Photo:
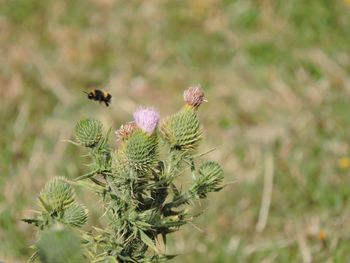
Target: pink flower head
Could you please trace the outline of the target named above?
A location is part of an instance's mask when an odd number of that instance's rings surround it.
[[[204,100],[204,93],[200,86],[199,85],[197,86],[193,86],[184,91],[184,101],[185,101],[187,105],[191,106],[196,109],[201,105]]]
[[[159,113],[152,108],[148,107],[139,107],[133,114],[134,120],[137,126],[147,133],[152,134],[154,131],[159,121],[160,117]]]
[[[137,130],[137,126],[136,126],[135,122],[129,122],[129,123],[122,125],[119,129],[115,131],[115,133],[117,137],[117,141],[125,141],[132,135],[135,130]]]

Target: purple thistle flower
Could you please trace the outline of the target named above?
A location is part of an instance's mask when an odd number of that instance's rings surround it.
[[[151,134],[153,133],[159,121],[160,117],[159,113],[152,108],[148,107],[139,107],[133,114],[134,120],[137,126],[143,130],[143,131],[148,133]]]

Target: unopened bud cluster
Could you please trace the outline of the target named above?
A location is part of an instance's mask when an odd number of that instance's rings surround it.
[[[157,247],[161,236],[165,242],[167,236],[193,219],[188,206],[196,200],[207,198],[209,193],[220,191],[223,187],[224,172],[218,163],[210,161],[197,165],[198,160],[196,156],[202,136],[202,132],[197,112],[204,99],[204,92],[198,86],[187,89],[184,93],[184,106],[177,112],[161,120],[159,112],[152,107],[140,107],[134,112],[132,120],[115,131],[117,144],[113,147],[108,146],[108,133],[104,136],[101,122],[90,118],[79,121],[75,128],[76,142],[86,148],[92,161],[91,171],[75,179],[75,184],[86,186],[100,196],[105,210],[104,214],[107,224],[102,228],[80,235],[84,250],[77,254],[84,256],[86,262],[157,262],[173,258]],[[38,196],[42,211],[38,218],[24,220],[48,231],[58,224],[71,228],[81,227],[87,220],[87,210],[75,201],[75,195],[69,182],[60,176],[51,180]],[[50,246],[42,244],[49,234],[45,233],[37,244],[37,254],[43,262],[41,254],[52,258],[60,252],[53,247],[50,255]],[[186,176],[192,180],[190,187],[184,189],[177,179]],[[58,231],[50,231],[54,238]]]

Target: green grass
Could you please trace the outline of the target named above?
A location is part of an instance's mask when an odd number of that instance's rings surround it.
[[[129,120],[132,112],[138,104],[155,104],[164,115],[181,106],[181,91],[191,84],[201,83],[209,101],[201,110],[201,119],[206,131],[207,144],[202,147],[203,151],[215,146],[217,150],[208,157],[220,161],[225,168],[227,181],[236,181],[202,206],[208,207],[205,214],[195,222],[202,232],[192,225],[173,236],[168,252],[181,254],[172,262],[302,262],[309,256],[316,262],[344,262],[350,255],[348,248],[350,229],[348,224],[350,195],[349,178],[350,167],[339,167],[338,160],[343,157],[350,157],[350,95],[349,90],[350,56],[350,6],[344,1],[282,1],[206,0],[184,1],[63,1],[13,0],[0,2],[0,42],[2,63],[0,63],[0,119],[2,130],[0,138],[0,260],[7,262],[25,262],[30,254],[29,246],[35,239],[34,229],[19,221],[35,204],[35,196],[47,179],[55,175],[64,175],[74,179],[85,170],[79,149],[61,141],[71,136],[75,122],[82,117],[93,116],[115,129],[122,123]],[[274,180],[267,224],[262,232],[256,230],[264,185],[264,159],[271,154],[274,158]],[[81,91],[95,86],[106,87],[114,96],[113,107],[107,108],[88,102]],[[92,205],[94,198],[80,193],[80,200],[88,205],[92,215],[90,222],[97,222],[99,208]],[[325,244],[318,238],[321,230],[326,232]]]

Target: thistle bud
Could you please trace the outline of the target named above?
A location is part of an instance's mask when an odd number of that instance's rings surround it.
[[[123,125],[117,130],[115,132],[117,139],[117,141],[126,141],[137,129],[136,123],[134,121]]]
[[[88,213],[86,208],[84,206],[77,203],[73,203],[73,204],[68,207],[68,208],[64,210],[64,214],[62,219],[65,224],[75,227],[80,227],[84,225],[87,221],[87,217]]]
[[[64,209],[73,203],[75,198],[73,189],[64,177],[55,177],[46,184],[44,188],[40,193],[40,198],[39,199],[42,205],[46,210],[51,211],[60,211]]]
[[[204,100],[204,93],[200,86],[193,86],[184,91],[184,100],[186,104],[196,109],[201,105]]]
[[[152,108],[147,108],[139,107],[133,114],[134,120],[137,126],[145,132],[149,134],[152,134],[155,130],[160,118],[160,117],[159,113]]]
[[[135,131],[125,143],[118,153],[119,161],[123,163],[137,171],[146,172],[150,171],[157,164],[158,156],[158,143],[156,135],[151,135],[151,136],[144,132],[140,130]]]
[[[196,178],[192,190],[199,198],[206,198],[208,193],[212,192],[216,192],[222,189],[223,188],[222,183],[222,182],[224,178],[224,173],[220,165],[212,160],[201,165],[199,169],[199,177]]]
[[[41,235],[36,245],[38,251],[38,255],[41,262],[46,263],[80,263],[85,262],[82,256],[81,245],[81,240],[72,232],[68,230],[61,227],[45,230]]]
[[[176,149],[182,151],[194,151],[198,146],[201,139],[201,134],[202,134],[196,112],[188,108],[184,108],[184,109],[173,115],[169,117],[163,121],[160,127],[160,133],[162,137],[169,145],[171,149]]]
[[[88,118],[77,123],[76,127],[75,128],[75,137],[78,142],[82,145],[86,147],[93,147],[97,145],[97,144],[100,140],[102,136],[102,124],[100,121],[93,119]]]

